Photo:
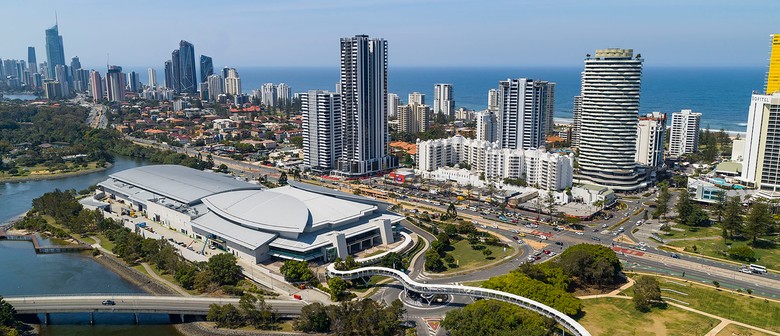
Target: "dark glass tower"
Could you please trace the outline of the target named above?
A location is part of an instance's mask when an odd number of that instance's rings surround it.
[[[165,87],[169,89],[173,89],[173,81],[174,79],[173,74],[173,70],[172,61],[166,61],[164,64],[164,87]]]
[[[58,25],[55,24],[53,27],[45,31],[46,39],[46,50],[48,66],[48,77],[53,80],[56,76],[55,70],[57,64],[65,66],[65,60],[62,36],[58,33]]]
[[[27,60],[29,69],[31,74],[34,74],[38,72],[37,67],[37,60],[36,56],[35,47],[28,47],[28,58]]]
[[[194,46],[188,42],[184,40],[180,41],[179,56],[180,86],[180,92],[193,94],[197,92],[197,79],[196,72]]]
[[[214,74],[213,67],[212,58],[208,56],[202,55],[200,57],[200,83],[206,82],[209,76]]]
[[[172,52],[171,64],[172,62],[172,75],[171,88],[177,93],[181,92],[181,79],[180,56],[180,52],[178,48]]]

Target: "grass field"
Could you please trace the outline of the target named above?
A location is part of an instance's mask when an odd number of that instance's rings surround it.
[[[12,175],[2,171],[0,171],[0,180],[28,179],[29,178],[40,178],[73,173],[84,172],[101,169],[97,167],[97,162],[90,162],[84,167],[71,163],[65,163],[65,169],[61,170],[50,171],[49,168],[43,165],[38,165],[30,167],[21,167],[24,169],[20,169],[20,174],[16,175]]]
[[[513,253],[513,249],[510,247],[506,247],[506,252],[504,252],[504,247],[490,246],[486,246],[486,248],[492,251],[489,259],[485,257],[482,250],[476,250],[472,249],[467,240],[463,239],[452,244],[452,249],[447,251],[450,254],[454,257],[457,262],[458,267],[448,269],[444,273],[467,270],[500,260]]]
[[[770,334],[765,333],[751,329],[739,326],[732,324],[728,325],[715,336],[770,336]]]
[[[717,227],[705,227],[701,228],[682,225],[677,224],[672,227],[676,228],[685,230],[684,231],[672,230],[661,235],[665,238],[677,239],[694,238],[717,237],[721,237],[721,229]]]
[[[677,336],[704,335],[719,323],[718,320],[670,306],[665,309],[654,308],[650,313],[640,313],[634,308],[632,300],[614,298],[582,299],[584,316],[578,321],[595,336],[603,335],[612,336],[655,335]]]
[[[688,307],[703,311],[708,313],[740,322],[774,331],[780,332],[780,303],[766,300],[762,298],[752,297],[746,294],[738,294],[683,282],[682,280],[674,281],[663,278],[658,278],[663,296],[689,303]],[[683,295],[663,289],[669,289],[687,294]],[[626,292],[629,296],[633,294],[630,287]]]
[[[722,238],[711,240],[687,240],[670,242],[666,245],[677,247],[683,247],[688,252],[739,262],[735,260],[726,258],[720,251],[727,250],[726,243],[730,243],[732,248],[740,246],[745,246],[749,242],[743,241],[725,240]],[[780,270],[780,249],[776,245],[771,248],[753,248],[758,259],[755,263],[760,264],[774,270]],[[694,245],[697,247],[695,252],[692,250]]]

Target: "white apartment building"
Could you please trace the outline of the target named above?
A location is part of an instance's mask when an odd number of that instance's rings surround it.
[[[489,109],[476,113],[476,123],[477,121],[476,136],[477,140],[485,141],[489,142],[493,142],[497,141],[497,130],[496,128],[497,124],[496,115]]]
[[[498,112],[497,117],[501,148],[522,149],[539,148],[545,144],[548,116],[553,113],[551,100],[553,96],[554,83],[523,78],[509,79],[499,82],[498,93]]]
[[[335,168],[339,156],[341,152],[341,94],[320,90],[312,90],[301,94],[303,153],[303,166],[319,173],[325,173]]]
[[[417,158],[418,170],[426,172],[464,162],[471,166],[471,171],[476,174],[484,173],[486,179],[522,178],[531,186],[549,190],[562,190],[572,185],[573,171],[573,155],[566,156],[555,153],[549,153],[542,149],[532,149],[528,150],[500,148],[497,142],[490,142],[466,138],[459,135],[449,138],[424,141],[417,141],[418,151]]]
[[[666,114],[659,112],[652,112],[644,117],[640,117],[638,122],[637,133],[636,162],[651,167],[658,167],[663,165],[664,161],[664,144],[666,125]]]
[[[262,97],[261,102],[263,105],[272,107],[277,106],[277,87],[272,83],[266,83],[261,86],[261,95]]]
[[[431,113],[430,107],[426,105],[410,104],[408,105],[398,106],[398,125],[399,131],[414,134],[427,131],[430,125]]]
[[[221,75],[212,75],[207,76],[208,92],[208,101],[216,101],[219,96],[225,93],[223,83],[225,82]]]
[[[241,88],[241,80],[236,69],[230,67],[227,71],[227,75],[225,79],[225,93],[229,95],[234,96],[238,95],[242,93]]]
[[[635,159],[642,64],[643,60],[635,56],[632,49],[604,49],[595,51],[595,57],[586,57],[581,86],[582,107],[578,149],[579,153],[578,159],[579,169],[576,177],[579,183],[589,183],[612,188],[616,190],[634,190],[645,185],[644,176],[640,176]]]
[[[408,104],[425,105],[425,94],[423,94],[419,92],[413,92],[408,95]]]
[[[581,117],[582,119],[582,96],[575,96],[573,104],[573,117],[572,138],[571,142],[574,147],[578,146],[580,141],[580,137],[582,122]]]
[[[285,83],[281,83],[277,85],[277,91],[276,89],[277,97],[277,103],[282,104],[286,104],[290,102],[292,96],[290,87],[286,84]]]
[[[742,175],[739,179],[748,185],[754,186],[759,190],[758,195],[763,197],[772,198],[780,197],[780,92],[769,95],[759,94],[752,95],[748,119],[747,133],[745,138]]]
[[[494,113],[498,112],[499,105],[498,100],[498,90],[494,89],[490,89],[488,92],[487,96],[488,96],[487,100],[488,110]]]
[[[700,131],[701,113],[692,112],[690,109],[684,109],[679,112],[672,113],[672,117],[669,144],[669,153],[670,157],[679,157],[685,154],[698,152],[699,139]]]
[[[396,116],[398,112],[398,108],[401,104],[400,103],[400,97],[396,94],[392,93],[388,93],[388,108],[388,116],[391,118],[396,117]]]
[[[455,102],[453,98],[453,89],[452,84],[434,84],[434,97],[433,114],[443,113],[446,117],[452,117],[455,111]]]

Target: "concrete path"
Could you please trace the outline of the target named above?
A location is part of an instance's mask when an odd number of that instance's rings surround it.
[[[184,296],[192,296],[191,294],[179,286],[163,278],[156,273],[149,264],[145,262],[141,264],[148,274],[153,278],[169,287]]]

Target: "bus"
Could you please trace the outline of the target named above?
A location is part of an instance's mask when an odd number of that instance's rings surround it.
[[[766,267],[764,266],[754,264],[750,264],[749,267],[750,269],[753,273],[764,274],[768,272]]]

